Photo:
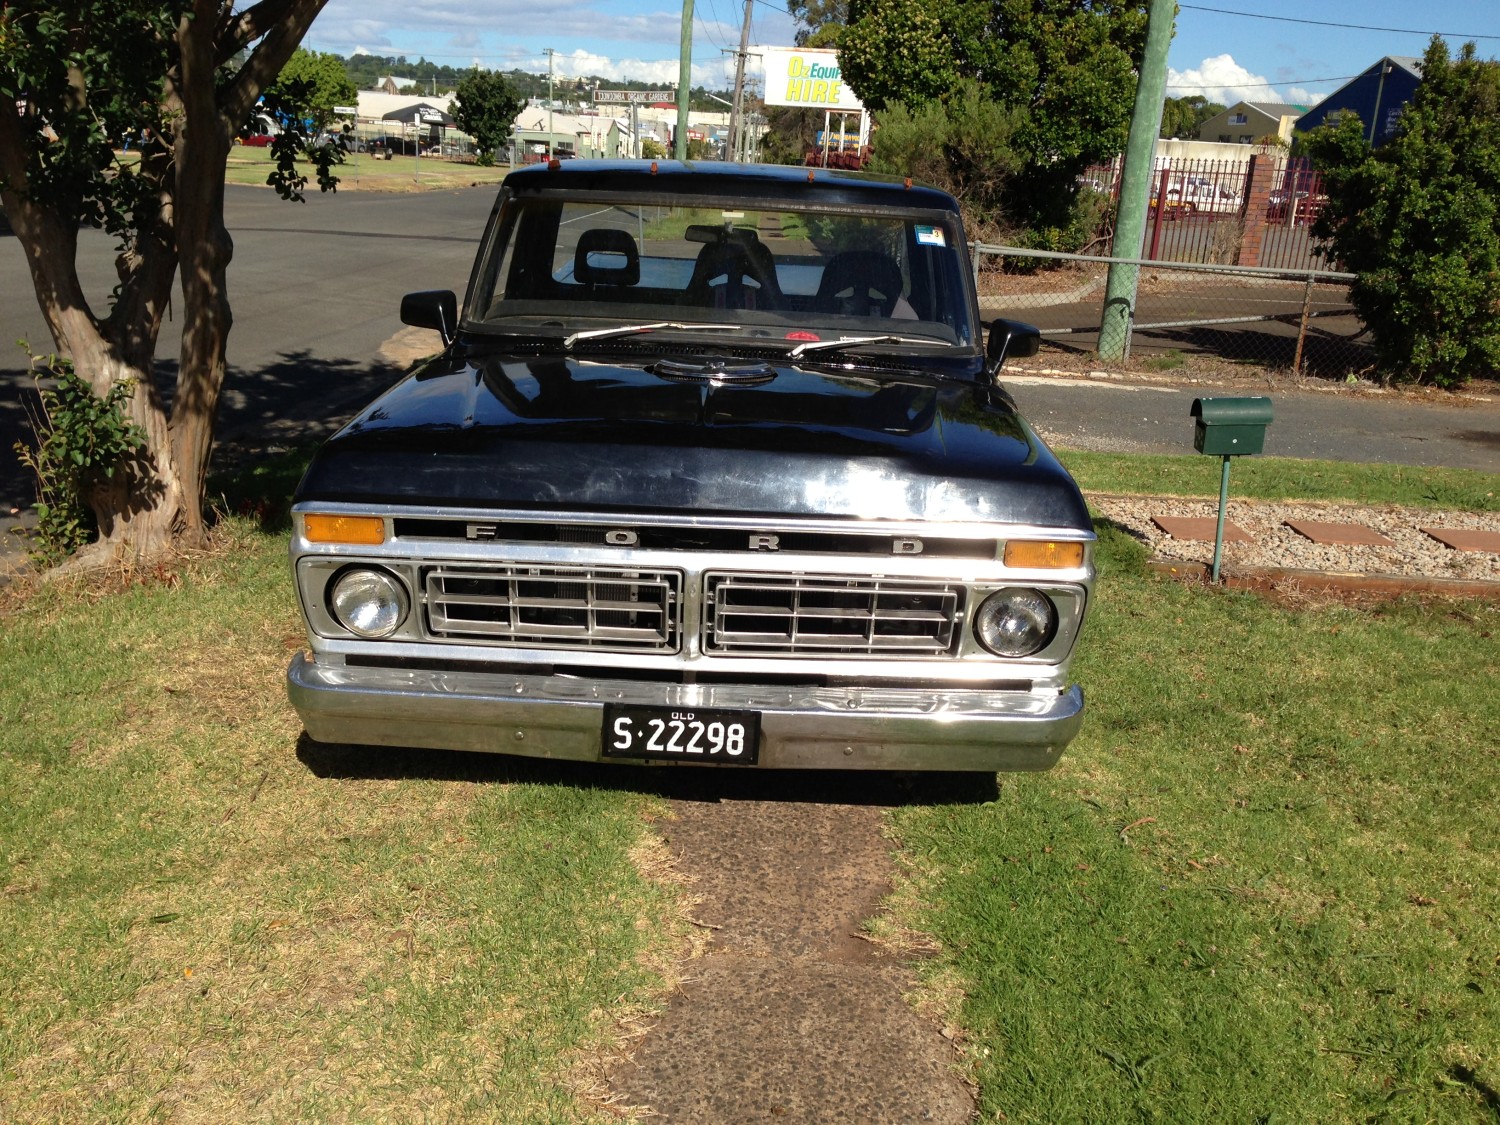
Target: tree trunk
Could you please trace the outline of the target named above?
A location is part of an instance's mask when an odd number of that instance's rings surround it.
[[[153,357],[161,316],[131,319],[132,332],[123,349],[112,337],[116,322],[99,322],[90,312],[75,271],[76,233],[45,208],[12,192],[4,200],[17,238],[27,255],[40,306],[57,350],[102,398],[116,382],[126,381],[132,388],[126,407],[127,419],[140,427],[146,437],[141,456],[85,498],[98,521],[100,540],[82,560],[87,564],[119,562],[143,563],[161,555],[170,545],[174,527],[180,522],[183,497],[168,437],[168,421],[155,380]],[[159,292],[169,287],[172,274],[171,258],[163,271],[158,249],[122,279],[121,305],[128,299],[156,306],[164,305],[164,291],[154,301],[140,292],[147,274],[153,275]]]
[[[115,561],[145,564],[170,552],[177,544],[198,546],[206,539],[202,505],[217,410],[226,370],[225,349],[232,321],[225,282],[233,245],[223,220],[224,178],[233,132],[286,62],[327,0],[261,0],[237,11],[225,0],[192,0],[192,11],[179,22],[161,92],[160,117],[152,117],[151,140],[141,151],[141,175],[156,191],[154,207],[133,206],[134,239],[115,261],[120,283],[108,317],[94,315],[78,281],[76,260],[79,208],[87,198],[64,201],[39,190],[34,196],[28,174],[35,161],[35,106],[0,101],[0,180],[7,215],[28,260],[39,304],[57,350],[102,398],[121,379],[132,385],[125,413],[145,434],[140,455],[85,497],[99,519],[100,539],[80,561],[83,565]],[[180,269],[184,332],[170,415],[156,380],[155,351],[164,312]],[[89,113],[90,74],[68,62],[71,99],[61,112]],[[248,50],[237,71],[223,70]]]
[[[223,220],[225,172],[233,135],[219,108],[215,87],[216,5],[209,0],[197,0],[195,14],[180,23],[177,37],[181,50],[181,81],[179,87],[183,113],[179,128],[175,167],[177,181],[175,223],[183,301],[183,330],[177,391],[171,418],[171,452],[182,488],[187,495],[202,497],[211,451],[216,412],[226,372],[225,350],[232,320],[227,291],[227,269],[234,247]],[[177,535],[188,545],[199,545],[205,536],[201,505],[185,514]]]

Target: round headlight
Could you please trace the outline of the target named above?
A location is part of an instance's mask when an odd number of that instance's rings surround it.
[[[1052,639],[1057,623],[1057,614],[1052,602],[1038,591],[1019,588],[1007,588],[992,594],[980,607],[974,619],[974,631],[977,638],[986,649],[999,656],[1013,658],[1028,656],[1042,649]]]
[[[357,568],[344,572],[335,582],[330,594],[330,605],[335,618],[352,633],[367,639],[380,639],[390,636],[405,620],[408,608],[408,598],[402,585],[391,573],[381,570]]]

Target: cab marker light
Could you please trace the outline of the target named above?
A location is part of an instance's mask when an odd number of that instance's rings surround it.
[[[1082,565],[1085,553],[1085,544],[1075,541],[1028,541],[1021,540],[1006,542],[1003,554],[1003,561],[1006,566],[1021,568],[1060,569],[1075,568]]]
[[[361,545],[378,545],[386,542],[385,520],[381,517],[317,514],[308,514],[303,517],[304,534],[307,541],[317,543]]]

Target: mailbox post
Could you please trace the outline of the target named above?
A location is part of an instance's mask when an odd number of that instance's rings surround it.
[[[1265,430],[1272,420],[1272,401],[1267,396],[1250,397],[1201,398],[1194,401],[1190,413],[1195,420],[1194,447],[1200,453],[1222,456],[1220,494],[1211,579],[1216,585],[1220,577],[1223,536],[1231,457],[1262,453],[1264,445]]]

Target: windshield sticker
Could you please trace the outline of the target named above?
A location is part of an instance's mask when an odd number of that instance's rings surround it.
[[[925,226],[917,225],[915,229],[917,244],[942,247],[946,246],[945,236],[942,229],[934,226]]]
[[[803,330],[798,330],[787,333],[785,338],[789,340],[809,342],[816,342],[821,339],[818,335],[812,332]]]

